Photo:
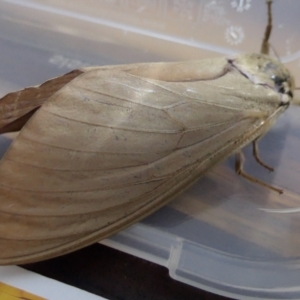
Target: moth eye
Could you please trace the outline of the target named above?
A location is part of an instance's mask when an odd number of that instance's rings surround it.
[[[286,81],[286,78],[283,78],[285,79],[279,77],[275,75],[271,75],[273,76],[271,77],[277,87],[282,87],[284,81]]]
[[[280,77],[275,75],[271,75],[273,76],[271,77],[275,84],[275,86],[278,92],[282,94],[285,94],[291,98],[293,98],[293,94],[291,90],[290,89],[290,84],[288,82],[288,78],[284,77]]]

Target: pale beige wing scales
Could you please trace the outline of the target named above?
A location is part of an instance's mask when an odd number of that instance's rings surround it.
[[[143,77],[113,68],[105,70],[93,68],[78,77],[53,95],[26,124],[0,163],[0,264],[31,262],[66,253],[102,239],[126,227],[156,210],[196,180],[207,169],[234,151],[239,144],[243,145],[245,134],[256,130],[261,125],[260,111],[256,111],[247,105],[237,109],[235,101],[231,101],[229,96],[225,97],[228,87],[216,84],[225,76],[231,76],[229,71],[212,74],[216,80],[213,86],[202,80],[200,71],[187,83],[170,82]],[[202,89],[218,89],[215,99],[209,99],[200,93]],[[243,84],[251,99],[251,83],[241,76],[237,79]],[[245,94],[235,95],[242,104]]]

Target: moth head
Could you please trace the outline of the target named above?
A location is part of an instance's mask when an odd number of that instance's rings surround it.
[[[250,80],[255,84],[262,85],[270,88],[278,92],[281,96],[281,105],[289,104],[293,100],[294,85],[294,79],[287,68],[285,68],[283,64],[267,55],[263,54],[246,54],[244,55],[239,55],[232,59],[229,59],[229,63],[246,77]]]

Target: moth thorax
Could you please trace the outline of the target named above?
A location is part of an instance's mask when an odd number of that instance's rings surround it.
[[[274,59],[267,55],[261,54],[247,54],[243,55],[240,55],[228,60],[230,64],[240,72],[247,78],[255,84],[267,86],[277,92],[281,95],[281,104],[284,105],[288,103],[292,100],[293,96],[294,84],[294,80],[287,68],[279,61]]]

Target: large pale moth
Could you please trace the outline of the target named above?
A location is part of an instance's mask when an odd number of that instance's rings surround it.
[[[271,1],[267,1],[269,19],[261,54],[247,54],[196,61],[165,63],[155,63],[83,68],[46,82],[42,85],[11,93],[0,99],[0,133],[19,130],[19,134],[0,162],[0,264],[18,264],[38,261],[67,253],[103,239],[129,226],[160,208],[202,176],[209,169],[232,154],[237,153],[236,171],[251,180],[257,181],[243,172],[240,150],[252,141],[255,157],[259,163],[267,167],[258,157],[256,141],[270,128],[279,115],[287,109],[293,98],[294,80],[289,72],[279,61],[268,56],[268,42],[271,31]],[[258,181],[271,189],[280,190]]]

